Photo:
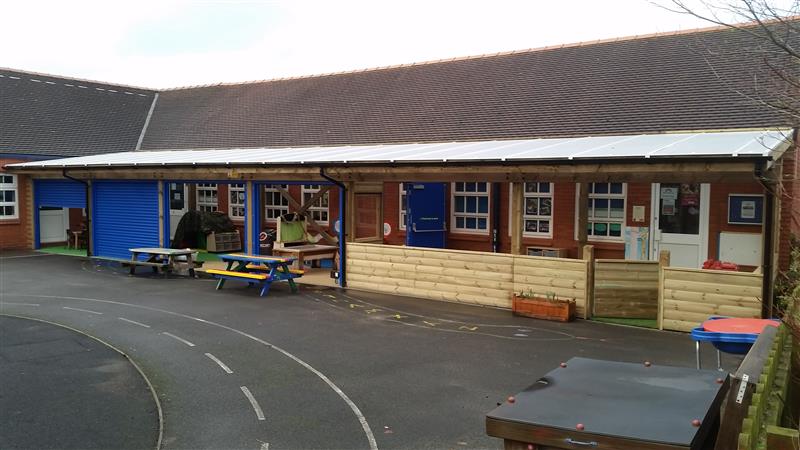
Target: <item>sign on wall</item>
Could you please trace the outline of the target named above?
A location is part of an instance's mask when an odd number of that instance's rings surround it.
[[[730,194],[728,205],[728,224],[762,225],[763,215],[763,195],[743,194]]]

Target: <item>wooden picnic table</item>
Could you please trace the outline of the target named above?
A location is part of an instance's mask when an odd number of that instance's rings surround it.
[[[276,256],[286,256],[296,258],[296,262],[299,269],[303,269],[304,261],[308,259],[334,258],[339,249],[339,246],[318,244],[304,244],[306,245],[289,246],[274,248],[271,253]]]
[[[303,275],[303,271],[289,268],[296,258],[286,257],[275,257],[252,255],[240,253],[218,255],[219,259],[227,263],[227,270],[210,269],[205,271],[219,280],[216,287],[217,291],[222,288],[226,280],[230,279],[248,282],[250,284],[257,284],[261,286],[260,296],[266,295],[273,281],[287,281],[293,293],[297,293],[298,289],[294,279]]]
[[[131,258],[129,263],[130,267],[130,274],[135,274],[135,270],[137,266],[150,266],[155,273],[160,269],[166,273],[168,271],[173,271],[178,268],[184,266],[188,269],[190,276],[195,276],[193,255],[197,250],[189,249],[151,248],[130,248]],[[185,257],[185,260],[178,261],[178,257]]]

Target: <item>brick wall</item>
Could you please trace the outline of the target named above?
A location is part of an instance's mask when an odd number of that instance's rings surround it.
[[[29,249],[33,247],[33,227],[31,207],[32,203],[32,185],[29,177],[18,175],[17,178],[18,188],[17,192],[18,200],[18,219],[0,220],[0,250],[21,249]],[[25,161],[16,159],[0,159],[0,173],[4,165]]]
[[[576,211],[576,184],[570,182],[554,183],[552,238],[537,238],[527,237],[523,238],[523,246],[567,248],[569,257],[580,258],[575,237]],[[764,191],[757,182],[752,181],[745,183],[712,185],[709,225],[709,243],[708,258],[715,258],[717,254],[717,239],[721,231],[728,231],[760,233],[762,227],[750,225],[728,225],[727,220],[727,198],[730,193],[760,194]],[[651,183],[628,183],[627,188],[626,211],[626,226],[650,226],[651,204]],[[384,183],[384,221],[391,226],[391,233],[384,237],[384,244],[401,245],[405,243],[405,232],[399,229],[399,183]],[[489,234],[481,235],[462,234],[450,232],[447,237],[448,241],[448,248],[464,250],[491,251],[491,238]],[[510,205],[510,189],[508,183],[500,183],[500,252],[510,253],[509,211]],[[595,258],[624,258],[624,242],[590,241],[595,247]],[[634,206],[644,206],[644,222],[634,222],[633,213]],[[447,195],[447,216],[450,216],[449,194]],[[800,221],[795,221],[795,228],[800,228]],[[493,216],[490,213],[490,230]],[[448,224],[448,229],[453,229],[452,224]],[[490,208],[496,206],[490,202]]]
[[[786,151],[782,159],[782,175],[781,186],[779,190],[781,198],[780,215],[780,231],[778,239],[779,249],[779,255],[778,262],[780,270],[784,271],[788,269],[789,264],[791,241],[792,236],[798,236],[800,229],[800,183],[796,180],[800,172],[799,168],[800,162],[800,158],[797,157],[797,148],[795,147]]]

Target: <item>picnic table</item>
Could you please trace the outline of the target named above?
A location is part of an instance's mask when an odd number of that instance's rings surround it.
[[[160,268],[165,273],[181,267],[186,267],[191,276],[195,275],[194,271],[195,263],[193,259],[197,250],[187,249],[155,248],[130,248],[131,260],[127,263],[130,267],[130,274],[135,274],[136,266],[150,266],[156,274]]]
[[[286,281],[289,285],[292,292],[296,293],[298,289],[294,279],[302,276],[304,271],[289,268],[296,258],[286,257],[272,257],[238,253],[218,255],[219,259],[227,263],[227,270],[209,269],[205,272],[212,275],[219,280],[215,289],[221,290],[226,280],[233,280],[244,281],[252,285],[261,285],[260,297],[266,295],[273,281]]]
[[[281,256],[292,257],[296,259],[296,263],[299,269],[303,269],[304,261],[306,260],[330,258],[334,258],[339,249],[338,246],[318,244],[304,244],[306,245],[286,246],[272,249],[272,254],[276,256]]]

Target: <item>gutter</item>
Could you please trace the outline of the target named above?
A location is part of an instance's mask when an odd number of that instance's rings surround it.
[[[339,284],[342,288],[346,287],[346,245],[345,243],[347,215],[346,211],[347,201],[347,186],[342,182],[331,177],[325,173],[325,168],[320,166],[319,174],[322,178],[334,184],[340,188],[339,203],[340,228],[339,231],[339,266],[338,270],[339,280]]]
[[[88,181],[75,178],[67,174],[67,169],[62,169],[62,177],[84,184],[85,188],[86,205],[87,235],[87,256],[90,257],[92,256],[92,231],[92,222],[91,205],[89,201],[90,197],[90,186]]]

